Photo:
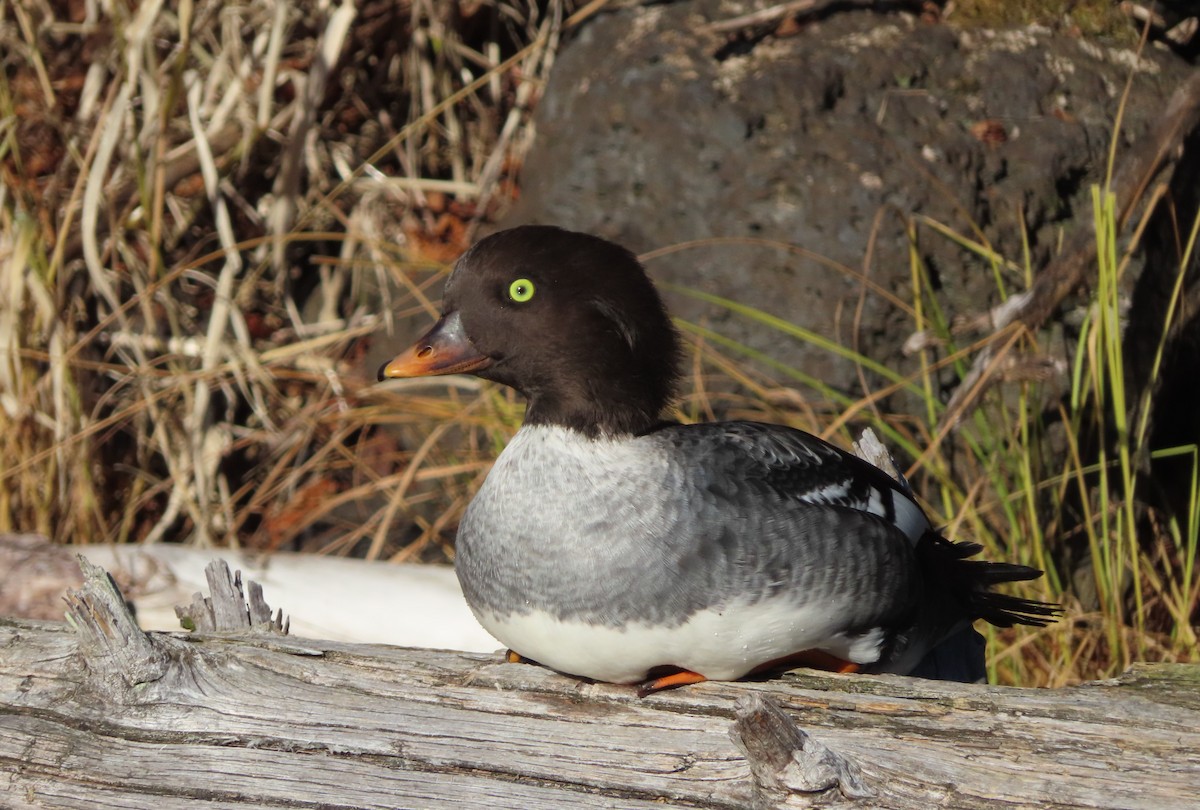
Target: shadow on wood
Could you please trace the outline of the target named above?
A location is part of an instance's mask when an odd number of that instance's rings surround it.
[[[989,687],[889,676],[846,676],[797,671],[771,682],[709,683],[639,699],[629,687],[590,683],[494,656],[291,639],[264,605],[255,606],[256,629],[239,587],[218,588],[232,604],[208,613],[231,616],[235,632],[145,635],[138,629],[106,572],[92,567],[82,590],[69,596],[70,624],[0,619],[0,806],[9,807],[275,807],[765,808],[770,807],[1193,807],[1200,778],[1200,666],[1141,665],[1117,680],[1055,691]],[[236,586],[226,567],[216,581]]]

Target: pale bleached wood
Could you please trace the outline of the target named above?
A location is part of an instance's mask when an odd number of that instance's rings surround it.
[[[287,635],[288,623],[281,609],[272,618],[271,610],[264,597],[261,585],[253,580],[246,581],[244,594],[241,572],[232,573],[226,561],[218,559],[206,564],[205,575],[212,598],[206,597],[201,593],[195,593],[188,605],[175,607],[175,612],[183,627],[204,632],[256,629]],[[81,557],[80,563],[86,572],[89,561]]]
[[[754,789],[752,798],[754,809],[775,807],[786,800],[789,793],[815,794],[837,789],[848,799],[874,799],[879,793],[865,784],[857,764],[825,746],[803,730],[771,700],[759,694],[751,694],[738,700],[737,711],[730,735],[736,746],[745,754],[751,773]]]
[[[1054,691],[975,686],[888,676],[840,676],[800,671],[773,682],[700,685],[640,699],[627,687],[586,683],[530,665],[504,663],[492,656],[315,641],[275,635],[151,634],[142,642],[119,638],[128,628],[89,601],[112,597],[101,580],[71,605],[78,631],[65,624],[0,619],[0,807],[216,807],[743,808],[753,806],[926,807],[1193,807],[1200,778],[1200,670],[1185,666],[1142,666],[1117,681]],[[786,758],[773,786],[755,778],[732,734],[740,700],[743,718],[766,710],[768,735],[800,749],[792,768]],[[810,765],[818,779],[799,779]]]

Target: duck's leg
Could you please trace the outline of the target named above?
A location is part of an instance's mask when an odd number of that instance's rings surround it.
[[[822,650],[810,649],[773,660],[757,667],[749,674],[754,675],[779,670],[803,667],[842,674],[851,674],[861,671],[861,665],[838,657]]]
[[[675,671],[665,675],[650,678],[637,686],[637,693],[638,697],[645,697],[650,694],[660,691],[703,682],[707,680],[705,676],[688,670],[676,669]]]
[[[851,674],[861,671],[861,665],[838,657],[824,651],[815,649],[803,651],[768,662],[751,671],[750,676],[779,670],[804,667],[842,674]],[[707,680],[705,676],[689,670],[659,667],[651,671],[647,680],[638,685],[637,693],[640,698],[659,691],[703,682]],[[655,676],[655,672],[665,670],[672,670],[664,674]]]
[[[506,649],[505,661],[512,664],[521,663],[537,665],[539,663],[531,659],[527,658],[511,649]]]

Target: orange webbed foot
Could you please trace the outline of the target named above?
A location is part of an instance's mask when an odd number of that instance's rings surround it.
[[[693,671],[679,669],[669,674],[649,679],[638,686],[636,694],[640,697],[645,697],[655,692],[703,682],[708,679],[704,676]]]

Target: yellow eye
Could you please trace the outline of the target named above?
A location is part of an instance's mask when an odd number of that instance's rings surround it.
[[[510,285],[508,292],[510,299],[521,304],[528,301],[534,296],[535,288],[531,280],[525,278],[521,278],[513,281]]]

